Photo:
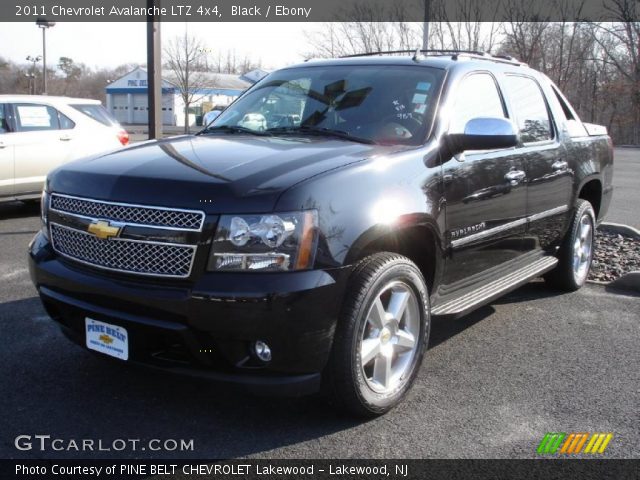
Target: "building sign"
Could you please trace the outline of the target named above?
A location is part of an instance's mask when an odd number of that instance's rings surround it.
[[[138,79],[129,79],[127,82],[127,86],[132,87],[147,87],[148,83],[146,79],[136,80]]]

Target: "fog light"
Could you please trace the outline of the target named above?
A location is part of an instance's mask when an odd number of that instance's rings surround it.
[[[254,343],[254,351],[257,357],[262,361],[267,362],[271,360],[272,356],[270,347],[264,342],[259,340]]]

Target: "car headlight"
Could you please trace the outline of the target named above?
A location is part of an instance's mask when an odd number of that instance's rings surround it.
[[[318,217],[315,209],[301,212],[255,215],[225,215],[221,216],[213,242],[208,267],[212,271],[275,271],[300,270],[312,268],[317,244]]]
[[[41,215],[42,231],[44,235],[48,238],[48,219],[49,199],[49,195],[45,187],[42,191],[40,209],[41,207]]]

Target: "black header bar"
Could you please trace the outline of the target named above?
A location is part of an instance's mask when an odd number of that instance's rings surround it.
[[[60,22],[111,22],[146,21],[148,16],[152,15],[165,22],[244,22],[331,21],[335,22],[356,21],[378,22],[397,21],[425,21],[425,4],[429,5],[429,21],[473,22],[592,21],[629,21],[638,19],[639,1],[633,0],[596,0],[356,0],[160,0],[160,6],[150,10],[147,0],[1,0],[0,5],[0,22],[34,22],[39,18]]]

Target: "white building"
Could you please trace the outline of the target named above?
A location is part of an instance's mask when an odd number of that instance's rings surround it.
[[[119,122],[125,124],[148,124],[148,91],[147,71],[143,68],[139,67],[109,84],[106,88],[106,107]],[[197,116],[202,115],[215,106],[226,106],[234,100],[245,90],[267,73],[261,70],[255,70],[242,76],[227,74],[214,73],[196,74],[201,78],[204,74],[206,87],[198,89],[195,93],[193,102],[190,107],[189,123],[195,125]],[[164,74],[162,82],[162,119],[164,125],[175,126],[184,126],[184,104],[177,84],[169,74]]]

